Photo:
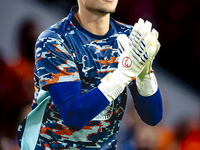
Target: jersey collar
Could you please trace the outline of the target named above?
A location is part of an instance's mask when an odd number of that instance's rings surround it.
[[[114,29],[115,27],[112,21],[111,20],[110,18],[110,28],[108,32],[104,35],[96,35],[88,31],[81,26],[78,22],[74,16],[74,15],[78,10],[78,5],[77,5],[75,6],[74,6],[71,8],[69,16],[74,25],[78,28],[78,30],[82,31],[84,33],[93,38],[96,38],[101,39],[106,38],[110,36],[114,33],[115,29]]]

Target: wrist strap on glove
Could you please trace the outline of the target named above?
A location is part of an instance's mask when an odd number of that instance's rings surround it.
[[[138,76],[136,79],[136,83],[139,94],[143,96],[150,96],[154,94],[158,90],[158,86],[156,78],[154,74],[155,73],[150,73],[150,76],[146,77],[142,79],[141,80]]]
[[[121,69],[117,69],[112,73],[110,73],[105,76],[105,77],[101,79],[101,82],[98,87],[99,89],[105,96],[110,102],[114,100],[123,92],[125,87],[133,80],[136,78],[130,78],[125,76],[120,70]]]

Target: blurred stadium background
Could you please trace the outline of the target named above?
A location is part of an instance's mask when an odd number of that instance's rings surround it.
[[[153,23],[153,27],[159,32],[159,40],[161,44],[161,48],[153,66],[163,98],[164,112],[163,120],[155,127],[148,126],[141,122],[136,113],[134,108],[131,104],[131,98],[129,94],[127,107],[120,130],[118,148],[120,150],[200,150],[200,81],[198,73],[200,66],[200,2],[197,0],[169,0],[165,1],[153,0],[120,0],[116,12],[111,16],[121,22],[133,25],[140,17]],[[34,46],[36,39],[41,32],[63,18],[66,17],[71,7],[76,4],[76,0],[0,0],[0,103],[1,122],[0,125],[0,150],[18,150],[16,139],[16,132],[19,123],[22,119],[30,110],[34,89],[33,84]]]

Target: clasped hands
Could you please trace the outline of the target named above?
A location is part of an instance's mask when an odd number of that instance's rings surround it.
[[[136,83],[138,91],[142,96],[151,96],[157,91],[158,87],[156,79],[154,73],[151,73],[152,62],[160,47],[160,43],[158,41],[158,32],[154,29],[152,29],[152,24],[147,21],[145,22],[141,19],[139,19],[138,23],[135,24],[129,37],[129,38],[124,34],[119,34],[117,38],[118,45],[119,61],[117,69],[115,71],[111,72],[101,79],[101,83],[98,86],[99,89],[105,96],[110,102],[116,99],[124,90],[127,85],[131,82],[134,77],[136,77]]]
[[[154,29],[152,29],[152,24],[148,21],[143,22],[145,21],[143,19],[139,19],[138,23],[135,24],[129,37],[129,38],[124,34],[120,34],[117,38],[118,46],[119,60],[118,69],[127,77],[131,79],[131,77],[139,77],[140,80],[150,77],[151,71],[152,62],[158,52],[159,48],[160,48],[160,44],[158,41],[158,32]],[[130,81],[130,80],[126,82],[126,85],[128,85]]]

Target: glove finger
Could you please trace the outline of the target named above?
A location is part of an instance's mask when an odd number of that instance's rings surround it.
[[[156,40],[156,46],[155,46],[157,53],[159,50],[161,45],[160,44],[158,40]]]
[[[141,42],[146,31],[145,32],[146,29],[144,27],[144,26],[140,28],[138,32],[137,32],[135,36],[131,35],[130,38],[130,39],[132,43],[132,45],[135,45],[136,49],[139,47],[140,42]]]
[[[141,41],[145,32],[144,21],[144,20],[140,18],[138,21],[139,22],[135,24],[133,28],[129,38],[130,38],[131,42],[131,44],[135,46],[136,50],[138,47],[138,45]]]
[[[156,48],[152,46],[151,46],[147,49],[146,53],[147,52],[146,54],[147,58],[151,60],[154,59],[154,58],[157,53]]]
[[[141,42],[143,37],[150,33],[151,32],[152,24],[148,21],[146,21],[144,25],[140,28],[135,37],[137,38],[135,39],[139,42]]]
[[[131,33],[134,37],[136,35],[139,30],[144,24],[144,20],[140,18],[139,19],[137,23],[134,24],[136,25],[134,25]]]
[[[143,48],[150,44],[151,40],[152,40],[152,36],[149,34],[147,34],[142,41],[140,45],[141,45],[142,49]]]
[[[141,58],[141,60],[143,63],[147,63],[146,62],[148,59],[148,55],[146,51]]]
[[[138,48],[138,44],[139,42],[137,38],[136,40],[134,35],[133,37],[132,33],[129,37],[129,41],[130,45],[134,51],[135,50]]]
[[[153,27],[151,34],[153,38],[158,39],[159,35],[159,34]]]
[[[140,58],[140,55],[144,53],[147,49],[146,47],[148,47],[149,43],[150,43],[152,38],[150,34],[148,34],[148,36],[147,34],[139,45],[137,41],[136,43],[135,39],[132,44],[132,50],[133,48],[135,52]]]
[[[123,43],[123,35],[119,35],[117,38],[118,48],[118,54],[121,55],[122,54],[124,50],[123,47],[121,43]]]
[[[130,45],[129,46],[129,41],[128,37],[124,34],[120,34],[120,36],[119,34],[117,38],[118,48],[118,52],[121,54],[122,53],[127,49],[129,49]]]
[[[144,20],[141,18],[139,18],[138,23],[141,27],[142,26],[144,25]]]
[[[144,20],[140,18],[139,18],[138,22],[134,24],[133,29],[133,30],[138,31],[139,28],[144,25]]]
[[[135,23],[135,25],[133,27],[131,34],[135,36],[136,32],[138,31],[140,27],[138,23]]]
[[[151,35],[153,40],[152,41],[150,45],[154,47],[156,50],[158,52],[160,48],[160,44],[158,40],[158,32],[156,30],[152,30],[152,31]]]
[[[133,37],[132,35],[131,37],[130,41],[131,39],[131,44],[134,45],[135,48],[137,49],[139,45],[139,43],[140,43],[142,38],[140,34],[137,32],[137,34]]]
[[[142,23],[138,24],[142,27],[138,30],[138,34],[141,36],[143,36],[151,32],[152,27],[152,23],[146,20],[144,24],[144,20],[140,21]]]
[[[144,26],[142,26],[138,31],[136,35],[136,36],[139,40],[145,35],[146,31],[146,27]]]
[[[149,34],[146,36],[145,37],[141,43],[137,51],[134,52],[137,52],[137,55],[139,51],[139,53],[138,57],[140,55],[141,57],[142,55],[141,60],[144,64],[148,59],[149,55],[147,51],[149,50],[149,45],[151,42],[152,38],[150,34]]]
[[[118,52],[119,56],[123,53],[123,49],[120,43],[118,45]]]
[[[152,27],[152,23],[146,20],[145,22],[145,26],[146,32],[147,34],[151,32]]]

